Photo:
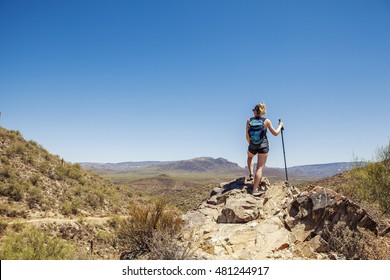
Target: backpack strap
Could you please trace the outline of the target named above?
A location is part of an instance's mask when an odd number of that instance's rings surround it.
[[[265,126],[265,121],[268,119],[263,117],[261,118],[264,124],[264,127],[261,137],[266,139],[267,137],[266,132],[267,134],[267,128]]]

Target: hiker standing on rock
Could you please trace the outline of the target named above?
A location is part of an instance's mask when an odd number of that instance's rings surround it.
[[[247,154],[248,156],[247,160],[247,164],[249,172],[249,181],[254,179],[253,190],[253,194],[258,194],[259,192],[263,169],[264,169],[267,160],[269,149],[269,145],[267,137],[267,130],[268,128],[275,137],[280,133],[284,123],[280,121],[276,130],[274,128],[271,121],[263,116],[266,114],[266,106],[264,103],[260,103],[255,106],[253,110],[254,116],[247,121],[246,126],[246,139],[249,145]],[[253,158],[256,154],[258,155],[256,173],[253,179]]]

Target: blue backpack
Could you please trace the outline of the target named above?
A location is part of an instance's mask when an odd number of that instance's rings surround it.
[[[264,119],[260,118],[256,118],[254,117],[249,120],[249,126],[248,131],[250,138],[251,143],[257,145],[261,144],[265,138],[265,130]]]

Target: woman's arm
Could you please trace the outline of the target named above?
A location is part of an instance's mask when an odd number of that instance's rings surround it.
[[[268,128],[273,135],[276,136],[279,134],[283,126],[283,122],[280,121],[277,129],[275,130],[273,126],[271,121],[268,119],[266,119],[265,124],[266,128]]]

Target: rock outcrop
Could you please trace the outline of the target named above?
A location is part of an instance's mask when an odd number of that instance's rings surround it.
[[[352,230],[362,227],[377,233],[378,225],[367,213],[364,209],[345,197],[330,190],[319,187],[309,186],[307,190],[302,192],[287,183],[281,182],[271,186],[266,178],[262,182],[264,190],[260,196],[252,196],[252,184],[242,177],[232,182],[224,184],[212,190],[210,197],[195,209],[186,213],[183,217],[186,222],[185,238],[191,241],[196,257],[202,259],[322,259],[337,258],[338,256],[331,251],[327,241],[334,226],[340,222]]]

